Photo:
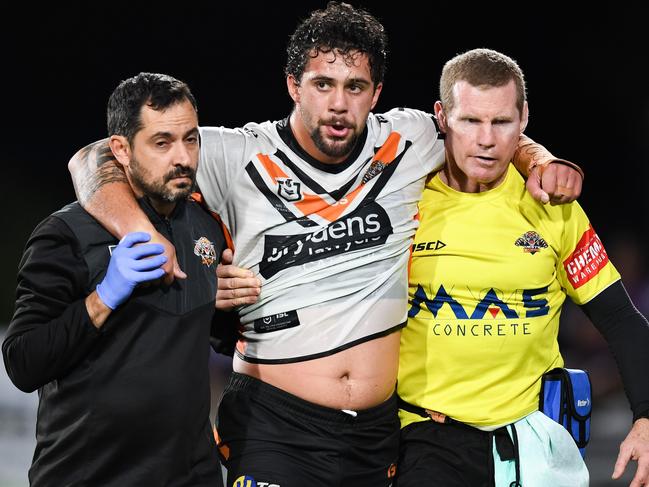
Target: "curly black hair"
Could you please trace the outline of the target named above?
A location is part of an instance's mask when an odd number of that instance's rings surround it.
[[[330,1],[325,9],[312,12],[310,16],[300,24],[290,38],[287,48],[287,61],[284,74],[294,76],[299,83],[309,59],[315,57],[320,53],[335,51],[343,55],[346,62],[351,62],[351,56],[357,52],[362,52],[368,56],[372,80],[375,85],[383,81],[386,69],[387,57],[387,36],[381,23],[373,16],[365,10],[355,8],[348,4],[334,1]]]

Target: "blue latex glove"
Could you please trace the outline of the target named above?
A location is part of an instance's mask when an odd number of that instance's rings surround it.
[[[126,235],[113,250],[106,274],[102,282],[97,285],[96,290],[99,297],[105,305],[113,310],[122,303],[129,298],[135,287],[140,283],[161,278],[165,272],[160,268],[168,259],[163,255],[164,249],[163,245],[155,243],[140,245],[135,244],[147,242],[151,239],[150,234],[143,232],[133,232]]]

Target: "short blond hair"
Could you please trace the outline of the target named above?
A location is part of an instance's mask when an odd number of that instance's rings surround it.
[[[489,49],[480,48],[471,50],[455,56],[444,65],[439,85],[440,99],[444,108],[447,113],[453,109],[455,101],[453,97],[453,88],[456,82],[465,81],[474,86],[490,86],[497,87],[506,85],[510,80],[514,80],[516,86],[517,96],[516,106],[522,115],[526,98],[526,86],[523,72],[513,59],[499,52]]]

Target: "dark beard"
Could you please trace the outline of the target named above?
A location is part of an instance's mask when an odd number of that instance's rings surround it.
[[[346,156],[351,153],[358,139],[358,135],[354,133],[347,143],[333,145],[327,142],[320,133],[320,127],[316,127],[311,133],[311,138],[319,151],[329,157],[336,158]]]
[[[195,178],[195,170],[188,167],[177,167],[164,176],[162,181],[146,181],[143,173],[141,164],[137,161],[133,159],[130,164],[131,168],[131,176],[134,184],[138,186],[143,192],[147,196],[151,199],[171,203],[175,203],[185,199],[193,192],[196,185]],[[173,178],[182,176],[187,177],[191,180],[191,184],[188,184],[183,187],[171,188],[166,185]]]

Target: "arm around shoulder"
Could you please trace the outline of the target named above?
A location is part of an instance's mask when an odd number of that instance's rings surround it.
[[[170,283],[173,279],[186,277],[177,262],[173,245],[157,231],[140,207],[128,182],[123,168],[117,161],[111,150],[107,139],[103,139],[87,146],[80,150],[70,159],[68,166],[79,202],[83,208],[97,220],[112,234],[120,239],[129,233],[136,231],[150,233],[152,241],[161,243],[164,247],[168,260],[163,268],[166,274],[165,282]]]
[[[581,168],[577,165],[564,159],[557,158],[542,145],[535,142],[530,138],[521,133],[518,146],[511,161],[516,167],[527,179],[526,185],[529,192],[535,199],[543,203],[562,204],[568,203],[578,198],[581,192],[584,174]]]
[[[77,152],[69,161],[68,168],[71,174],[76,195],[82,207],[114,235],[119,238],[134,230],[150,231],[154,228],[139,206],[129,184],[122,166],[118,163],[109,146],[108,139],[103,139],[87,146]]]

